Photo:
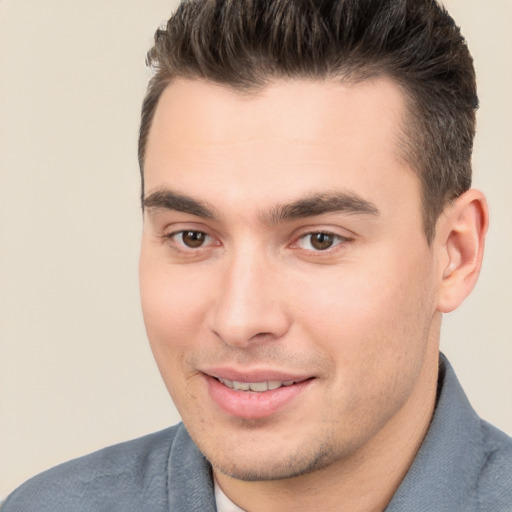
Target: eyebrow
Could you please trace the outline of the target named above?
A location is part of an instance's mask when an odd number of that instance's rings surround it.
[[[278,205],[271,209],[269,213],[264,214],[264,218],[266,222],[272,225],[287,221],[316,216],[328,213],[342,213],[352,215],[363,215],[378,216],[380,212],[376,205],[351,192],[330,192],[311,195],[288,204]]]
[[[352,192],[333,192],[312,194],[290,203],[277,205],[267,212],[263,212],[260,217],[263,222],[269,225],[274,225],[284,222],[331,213],[342,213],[352,215],[366,215],[377,216],[381,213],[375,205]],[[144,210],[169,210],[181,212],[207,219],[217,219],[214,209],[207,203],[168,189],[154,191],[143,200]]]
[[[206,203],[178,193],[177,193],[167,189],[163,190],[158,190],[152,193],[147,197],[143,201],[144,210],[169,210],[186,213],[206,219],[211,219],[215,218],[214,210]]]

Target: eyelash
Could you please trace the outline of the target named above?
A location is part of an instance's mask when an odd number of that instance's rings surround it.
[[[352,239],[326,230],[320,230],[316,231],[311,231],[300,235],[288,246],[290,247],[304,250],[309,254],[315,255],[315,257],[319,257],[330,254],[339,249],[338,246],[352,241]],[[176,252],[191,255],[198,255],[212,246],[220,246],[219,242],[212,244],[211,241],[215,242],[215,238],[203,231],[199,230],[190,229],[176,231],[163,236],[166,241],[170,241],[172,245],[172,249]],[[310,238],[316,235],[331,238],[333,243],[324,249],[315,249]],[[210,243],[206,244],[202,243],[195,247],[188,246],[184,243],[183,238],[187,234],[194,234],[195,236],[204,237],[205,243],[210,239]],[[301,246],[301,242],[309,238],[309,244],[312,248],[306,248]],[[181,240],[177,237],[181,236]]]

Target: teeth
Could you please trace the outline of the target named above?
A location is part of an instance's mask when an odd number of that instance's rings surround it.
[[[219,378],[218,380],[223,384],[231,389],[242,391],[264,392],[268,390],[273,390],[283,386],[290,386],[296,382],[292,380],[288,381],[267,381],[250,383],[248,382],[233,381],[226,379]]]
[[[248,391],[250,388],[250,384],[248,383],[243,382],[233,381],[233,386],[235,390]]]
[[[219,379],[221,378],[217,379],[223,384],[228,387],[232,389],[234,389],[234,385],[233,381],[231,381],[227,379]]]
[[[249,386],[250,390],[256,392],[263,392],[268,390],[268,383],[266,382],[260,382],[258,383],[250,383]]]

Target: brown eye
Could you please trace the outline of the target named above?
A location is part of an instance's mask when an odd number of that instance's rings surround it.
[[[317,250],[325,250],[329,248],[334,244],[335,236],[331,234],[325,233],[314,233],[310,235],[310,242],[312,247]]]
[[[343,236],[327,232],[310,232],[300,237],[297,244],[301,249],[316,252],[326,251],[348,240]]]
[[[198,231],[185,231],[181,233],[181,238],[184,245],[190,248],[197,248],[202,246],[206,240],[207,236],[205,233]]]

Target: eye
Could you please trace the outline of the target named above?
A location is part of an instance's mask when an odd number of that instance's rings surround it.
[[[316,232],[312,233],[309,233],[300,237],[297,243],[298,246],[303,249],[317,251],[324,251],[329,249],[337,245],[346,240],[344,237],[330,233],[326,232]]]
[[[191,249],[196,249],[204,246],[212,241],[212,237],[203,232],[199,231],[191,230],[182,231],[173,233],[169,236],[174,242],[181,246]]]

